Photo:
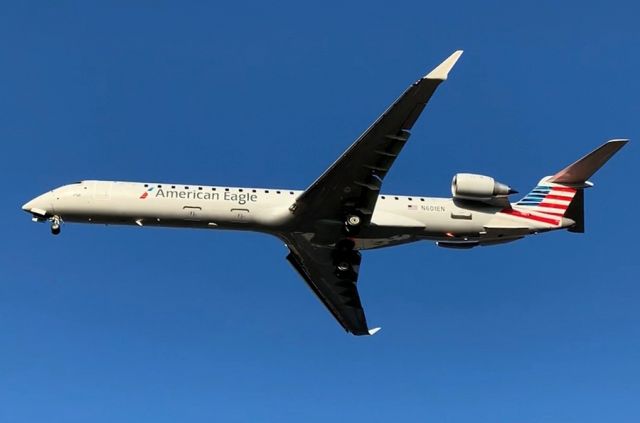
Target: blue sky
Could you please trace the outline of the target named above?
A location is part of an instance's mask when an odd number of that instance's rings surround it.
[[[638,251],[634,231],[639,203],[635,191],[639,107],[640,35],[636,2],[321,2],[226,2],[23,2],[5,5],[0,20],[1,66],[0,122],[3,232],[0,259],[0,422],[334,421],[635,422],[640,418],[640,299]],[[452,174],[465,170],[490,175],[523,191],[611,137],[633,139],[593,180],[597,186],[587,194],[587,234],[553,233],[506,246],[459,252],[424,243],[365,253],[359,286],[370,324],[384,327],[374,338],[346,336],[284,260],[286,250],[279,240],[255,234],[187,230],[69,225],[54,239],[45,225],[32,224],[19,207],[25,201],[53,187],[84,178],[305,188],[412,82],[458,48],[466,52],[428,106],[383,188],[388,193],[447,196]]]

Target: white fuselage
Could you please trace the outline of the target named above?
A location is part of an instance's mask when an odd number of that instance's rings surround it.
[[[30,201],[22,207],[42,220],[55,215],[66,222],[151,226],[246,230],[262,232],[277,236],[289,232],[313,233],[315,229],[298,224],[290,208],[302,191],[298,190],[231,187],[103,181],[84,181],[57,188]],[[448,198],[434,198],[415,196],[380,195],[369,226],[356,237],[356,248],[363,249],[383,247],[425,239],[448,242],[462,242],[482,240],[488,225],[495,222],[501,208],[482,204],[462,202]],[[522,223],[500,215],[501,226],[522,228]],[[533,233],[554,228],[533,226],[528,232]]]

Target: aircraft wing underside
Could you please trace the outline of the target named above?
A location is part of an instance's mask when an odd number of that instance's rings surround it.
[[[313,246],[301,236],[291,235],[286,241],[290,252],[287,259],[304,280],[314,293],[342,326],[347,331],[356,335],[367,335],[375,333],[377,329],[369,330],[356,285],[358,277],[360,260],[360,253],[355,252],[351,259],[352,270],[344,273],[337,272],[335,262],[336,252],[333,248]]]

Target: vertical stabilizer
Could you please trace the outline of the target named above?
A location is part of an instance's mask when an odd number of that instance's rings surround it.
[[[543,178],[533,190],[514,205],[522,207],[528,211],[532,211],[555,217],[561,217],[565,216],[576,195],[581,189],[558,184],[550,183],[547,178]]]
[[[617,139],[609,141],[587,155],[553,175],[543,178],[534,189],[512,206],[519,212],[532,212],[540,219],[552,220],[557,219],[559,224],[565,218],[570,219],[575,223],[567,229],[571,232],[584,233],[584,189],[594,185],[587,180],[621,148],[629,141]]]
[[[565,217],[573,220],[576,223],[568,229],[569,232],[578,233],[585,233],[584,202],[584,189],[579,189],[573,199],[565,213]]]

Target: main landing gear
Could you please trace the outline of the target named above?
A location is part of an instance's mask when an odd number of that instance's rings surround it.
[[[60,234],[61,228],[62,220],[58,215],[54,216],[50,219],[51,223],[51,234],[56,235]]]
[[[355,279],[357,276],[357,268],[360,264],[361,260],[361,255],[358,251],[354,250],[354,241],[346,239],[341,241],[337,244],[333,254],[336,275],[343,279]]]
[[[362,220],[361,216],[357,214],[348,214],[345,218],[345,230],[347,234],[352,235],[356,234],[359,231]]]

